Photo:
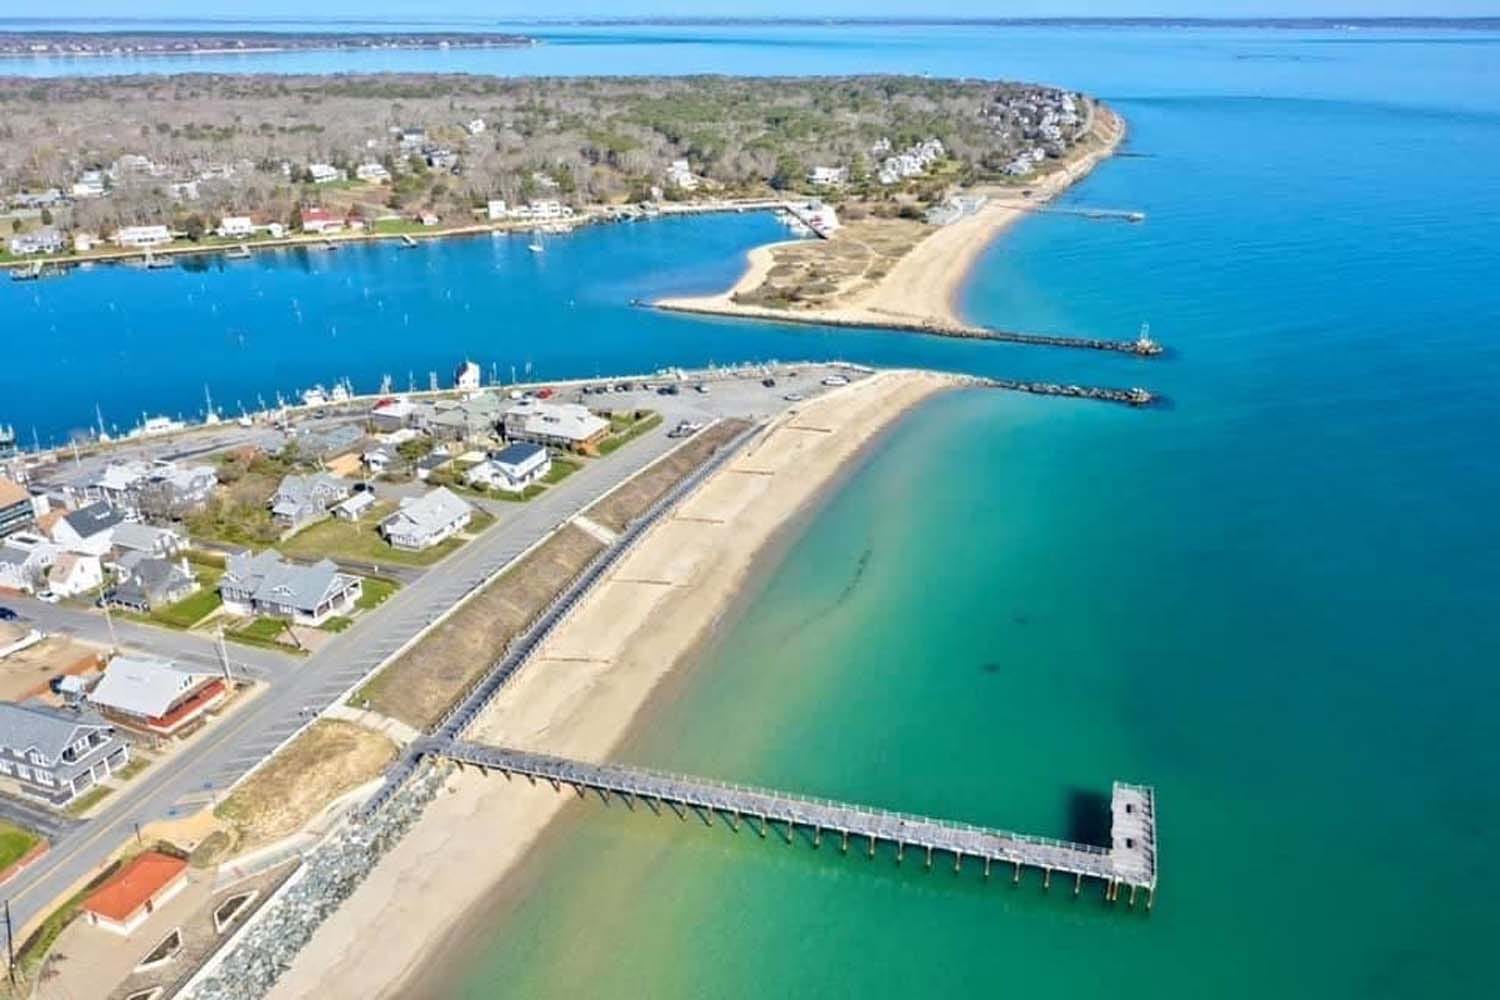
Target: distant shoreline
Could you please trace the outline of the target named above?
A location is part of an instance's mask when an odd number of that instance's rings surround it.
[[[369,51],[466,49],[530,46],[538,42],[529,36],[497,33],[443,32],[341,32],[205,31],[53,30],[24,31],[0,30],[0,58],[67,58],[278,53],[306,51]]]
[[[935,334],[961,337],[984,336],[962,316],[959,299],[975,262],[1000,233],[1031,211],[1059,195],[1116,152],[1126,133],[1125,119],[1101,104],[1097,107],[1102,145],[1033,184],[1030,198],[996,194],[980,189],[974,193],[990,194],[989,201],[976,212],[930,233],[893,265],[872,287],[859,289],[836,306],[790,309],[739,303],[737,296],[754,290],[764,282],[774,263],[775,243],[754,248],[748,253],[746,270],[730,288],[717,294],[663,298],[652,304],[668,311],[831,326],[920,328]]]

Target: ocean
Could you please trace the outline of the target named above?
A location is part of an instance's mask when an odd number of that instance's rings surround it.
[[[1153,388],[1170,400],[1152,411],[967,390],[914,411],[791,538],[743,607],[620,756],[636,762],[1057,836],[1099,837],[1098,798],[1116,778],[1155,785],[1160,809],[1161,895],[1150,913],[999,877],[811,848],[584,805],[461,947],[444,994],[469,998],[843,996],[1407,997],[1485,995],[1498,878],[1489,851],[1500,816],[1500,754],[1495,741],[1500,480],[1491,439],[1500,422],[1500,288],[1491,276],[1500,203],[1494,33],[1099,29],[784,29],[621,30],[527,50],[528,72],[606,71],[837,72],[898,70],[1047,80],[1094,91],[1119,108],[1132,127],[1126,150],[1065,197],[1072,204],[1146,210],[1140,226],[1033,216],[998,240],[976,268],[964,297],[972,319],[1024,329],[1129,337],[1144,320],[1172,352],[1158,361],[908,336],[708,322],[630,308],[631,297],[722,287],[745,249],[776,234],[769,218],[749,215],[591,230],[554,241],[540,261],[506,238],[262,257],[194,272],[104,268],[0,291],[8,328],[44,331],[0,371],[1,418],[47,439],[91,422],[94,400],[122,426],[142,408],[192,409],[209,382],[219,403],[341,377],[415,379],[465,356],[550,377],[713,360],[820,357]],[[462,53],[495,71],[505,53]]]

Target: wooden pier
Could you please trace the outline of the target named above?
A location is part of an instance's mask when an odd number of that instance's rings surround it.
[[[1111,799],[1111,847],[1099,847],[748,786],[609,763],[588,763],[546,754],[429,737],[412,745],[412,751],[511,776],[548,781],[557,792],[567,785],[582,798],[591,790],[606,804],[613,795],[633,810],[637,801],[658,815],[669,809],[683,821],[692,810],[709,826],[717,814],[737,833],[743,823],[763,837],[775,826],[790,845],[800,828],[811,835],[812,846],[819,847],[825,835],[836,839],[845,853],[853,841],[872,858],[881,843],[894,847],[898,864],[909,850],[920,852],[928,869],[938,853],[952,859],[955,872],[968,860],[980,864],[987,878],[993,865],[1009,866],[1013,883],[1019,883],[1026,868],[1041,871],[1043,887],[1049,889],[1053,875],[1073,876],[1076,896],[1086,878],[1102,884],[1105,900],[1117,901],[1122,887],[1128,890],[1127,904],[1134,906],[1140,893],[1148,910],[1152,906],[1157,880],[1155,795],[1150,787],[1115,782]]]

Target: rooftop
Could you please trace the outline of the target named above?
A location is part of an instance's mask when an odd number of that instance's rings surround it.
[[[126,921],[149,900],[182,874],[187,866],[186,860],[155,851],[149,851],[137,856],[85,900],[83,909],[118,922]]]

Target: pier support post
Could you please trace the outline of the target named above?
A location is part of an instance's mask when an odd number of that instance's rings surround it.
[[[512,776],[509,770],[501,769],[502,774],[508,782],[511,780]]]
[[[1050,885],[1051,869],[1049,868],[1044,869],[1044,875],[1043,886],[1044,890],[1050,890]]]
[[[869,835],[868,853],[867,857],[871,859],[875,856],[876,842],[876,838],[874,834]]]
[[[989,879],[991,872],[991,858],[985,856],[983,874],[985,879]]]
[[[930,870],[932,863],[933,849],[930,844],[926,846],[926,854],[924,867]]]
[[[706,827],[712,828],[713,824],[712,820],[707,811],[697,806],[692,806],[693,809],[704,823]]]
[[[793,820],[787,819],[786,841],[789,846],[794,843],[795,835],[795,824]]]
[[[1131,884],[1128,900],[1128,907],[1133,908],[1136,902],[1137,888],[1136,884]]]
[[[604,806],[608,807],[610,803],[609,794],[604,788],[595,788],[595,791]]]
[[[902,862],[904,851],[904,842],[898,840],[897,842],[896,861],[898,865]]]
[[[634,811],[634,804],[632,795],[628,792],[619,792],[619,794],[627,806],[630,811]]]
[[[847,829],[842,831],[842,838],[841,853],[847,853],[848,847],[848,840],[849,834]]]
[[[536,783],[536,779],[534,775],[528,773],[526,776],[529,782],[534,787]]]
[[[766,836],[767,819],[763,814],[759,818],[760,820],[758,827],[758,834],[763,840]]]
[[[815,831],[813,841],[813,845],[815,849],[820,848],[821,836],[821,826],[815,826]]]
[[[548,778],[555,792],[560,792],[560,783],[554,778]]]
[[[1152,909],[1154,901],[1154,887],[1148,887],[1146,891],[1145,908],[1148,912]]]
[[[961,866],[963,858],[962,852],[955,852],[954,873],[957,874],[961,871]]]
[[[575,783],[572,786],[579,798],[582,799],[586,797],[586,791],[583,785]]]
[[[654,803],[650,797],[643,797],[642,800],[653,813],[655,815],[660,815],[659,809],[656,803]]]
[[[736,811],[726,816],[733,832],[738,832],[738,827],[739,813]]]
[[[1019,884],[1021,879],[1022,866],[1020,860],[1014,861],[1013,886]]]
[[[669,800],[666,800],[669,805],[677,815],[679,819],[685,821],[686,817],[683,811],[676,803]]]

